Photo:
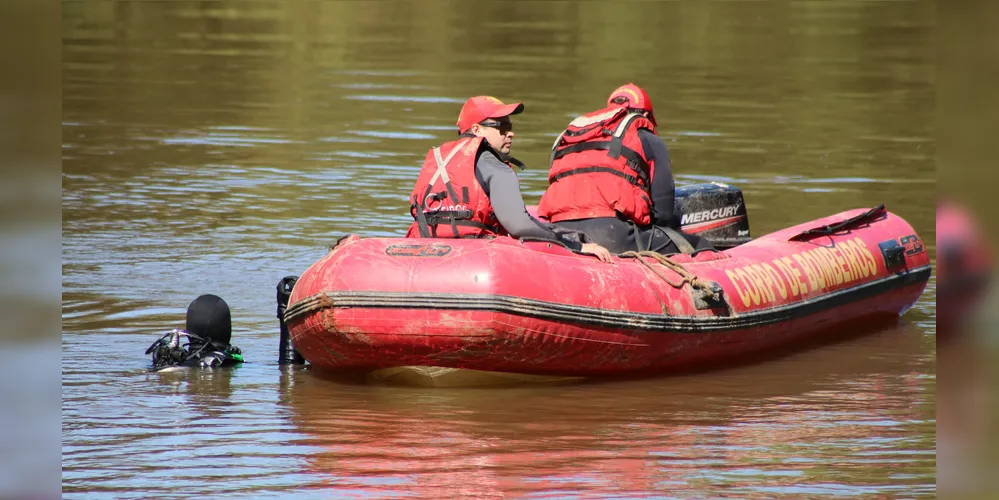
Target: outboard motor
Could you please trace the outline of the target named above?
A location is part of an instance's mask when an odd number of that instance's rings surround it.
[[[721,183],[712,182],[683,186],[679,186],[675,188],[674,212],[680,220],[680,229],[685,233],[697,235],[707,239],[719,250],[731,248],[747,242],[751,240],[748,216],[742,192],[739,188]]]

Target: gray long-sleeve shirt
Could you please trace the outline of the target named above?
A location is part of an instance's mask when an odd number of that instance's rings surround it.
[[[475,177],[489,198],[497,219],[502,227],[512,236],[516,238],[530,237],[560,241],[569,248],[578,252],[581,248],[581,242],[573,238],[567,238],[553,230],[552,225],[532,217],[527,211],[519,186],[519,180],[509,165],[500,160],[492,151],[485,149],[480,151],[475,166]]]
[[[654,225],[678,228],[673,214],[674,208],[675,185],[671,167],[670,157],[664,141],[654,133],[647,129],[639,129],[639,135],[646,158],[654,163],[654,172],[651,187],[651,199],[655,212],[653,223]]]

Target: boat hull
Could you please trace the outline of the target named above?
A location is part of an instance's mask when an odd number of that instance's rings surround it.
[[[316,368],[341,372],[363,372],[412,365],[557,376],[641,375],[722,366],[768,353],[792,343],[850,336],[869,326],[893,320],[912,306],[922,293],[930,273],[929,260],[915,231],[902,219],[886,211],[854,210],[779,231],[727,251],[672,257],[667,264],[648,256],[632,256],[607,264],[547,242],[523,242],[507,238],[491,240],[438,240],[348,237],[299,277],[285,317],[295,348]],[[853,224],[830,233],[829,228],[853,220]]]

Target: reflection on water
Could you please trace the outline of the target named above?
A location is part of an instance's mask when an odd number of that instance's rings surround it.
[[[632,79],[650,91],[679,183],[718,180],[744,189],[755,235],[842,210],[885,202],[931,242],[934,238],[933,5],[925,2],[666,3],[570,2],[372,2],[225,2],[69,2],[63,7],[63,489],[67,496],[116,498],[162,496],[384,496],[413,492],[427,496],[548,494],[646,496],[669,491],[686,498],[706,489],[762,498],[785,494],[933,494],[935,396],[933,283],[899,329],[766,364],[697,377],[496,389],[425,389],[375,386],[320,379],[308,370],[278,369],[274,287],[284,275],[300,274],[341,234],[400,235],[409,224],[406,197],[427,149],[451,137],[459,104],[475,93],[525,101],[513,152],[531,167],[519,174],[528,203],[536,203],[546,184],[546,149],[572,116],[599,107],[610,90]],[[250,362],[230,371],[149,373],[142,352],[156,337],[180,324],[187,304],[202,292],[222,295],[233,309],[234,338]]]
[[[307,442],[323,450],[310,456],[310,470],[339,477],[338,485],[377,495],[405,491],[436,497],[441,491],[488,496],[535,494],[646,496],[665,489],[680,497],[688,497],[703,485],[717,485],[741,497],[771,498],[776,492],[856,495],[890,491],[931,492],[933,487],[919,482],[933,471],[933,437],[918,437],[918,432],[932,431],[933,406],[913,404],[927,395],[903,361],[870,357],[842,365],[835,351],[859,346],[840,346],[777,363],[773,368],[794,369],[799,377],[790,379],[773,370],[748,369],[697,377],[620,383],[596,383],[540,388],[437,390],[431,392],[401,388],[340,386],[318,378],[297,375],[285,396],[294,422],[311,437]],[[894,330],[867,342],[865,348],[891,347],[911,353],[920,349],[910,332]],[[845,450],[865,457],[861,464],[841,461]],[[756,385],[745,386],[745,377],[752,377]]]
[[[147,338],[122,334],[121,348],[97,365],[82,365],[86,355],[100,349],[94,337],[77,335],[65,345],[63,491],[111,497],[190,494],[255,496],[276,493],[310,498],[317,490],[377,498],[412,493],[429,497],[525,495],[529,494],[650,496],[666,490],[685,498],[710,485],[741,497],[769,498],[778,493],[862,495],[893,492],[932,493],[935,459],[934,392],[923,375],[934,361],[925,352],[932,343],[917,328],[905,327],[758,365],[694,376],[622,382],[597,382],[482,389],[434,389],[369,385],[325,378],[299,368],[280,368],[268,358],[227,370],[149,373],[126,346],[141,346]],[[251,340],[247,350],[266,352],[272,339]]]

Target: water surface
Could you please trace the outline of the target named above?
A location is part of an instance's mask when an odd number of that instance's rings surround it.
[[[933,252],[935,12],[932,2],[261,2],[120,2],[63,3],[63,493],[70,498],[227,497],[623,497],[934,495],[935,491],[935,343],[933,285],[897,327],[758,364],[707,374],[646,380],[503,388],[435,389],[373,385],[326,378],[310,370],[277,367],[276,283],[284,276],[301,274],[340,235],[401,236],[410,221],[406,199],[427,149],[453,137],[457,110],[469,95],[486,94],[527,104],[515,123],[514,153],[530,166],[520,176],[527,203],[536,203],[546,185],[546,150],[571,117],[599,107],[613,87],[634,80],[650,92],[679,184],[720,180],[744,189],[754,235],[845,210],[885,203],[914,226]],[[148,373],[144,349],[164,331],[181,326],[187,304],[202,292],[222,295],[233,310],[234,341],[251,362],[229,371]]]

